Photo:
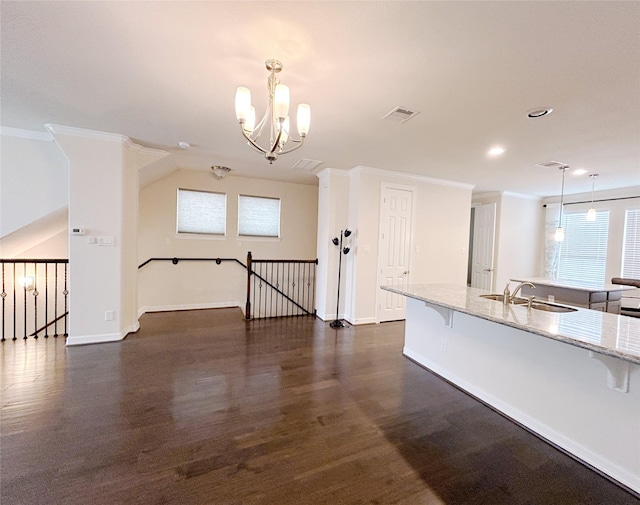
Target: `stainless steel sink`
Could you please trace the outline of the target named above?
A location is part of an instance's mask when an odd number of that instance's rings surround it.
[[[577,311],[577,309],[572,307],[543,303],[538,302],[534,302],[530,305],[532,309],[540,310],[549,312],[564,313]]]
[[[503,302],[504,298],[504,294],[489,294],[485,295],[480,295],[481,298]],[[515,297],[511,303],[518,305],[523,304],[525,304],[529,301],[525,298]]]
[[[562,313],[573,312],[577,310],[576,308],[536,301],[532,301],[531,308],[533,309],[550,312]],[[488,294],[479,296],[482,298],[501,302],[505,299],[503,294]],[[511,303],[517,305],[526,305],[529,300],[525,298],[515,297]]]

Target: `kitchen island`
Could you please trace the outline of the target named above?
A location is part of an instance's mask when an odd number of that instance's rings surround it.
[[[464,286],[434,284],[430,285],[410,285],[405,288],[381,287],[387,290],[407,297],[404,355],[459,387],[525,427],[621,484],[640,496],[640,320],[633,318],[584,309],[561,313],[530,309],[526,305],[508,305],[481,297],[485,291]]]

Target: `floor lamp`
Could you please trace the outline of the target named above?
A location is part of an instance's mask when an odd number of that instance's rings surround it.
[[[349,253],[350,249],[349,247],[342,247],[343,239],[343,235],[345,238],[350,236],[352,232],[346,228],[344,231],[341,230],[339,239],[336,237],[331,240],[334,245],[339,247],[339,264],[338,275],[337,298],[336,318],[333,322],[329,323],[332,328],[340,328],[345,326],[345,323],[339,319],[339,301],[340,295],[341,273],[341,259],[343,254],[345,255]]]

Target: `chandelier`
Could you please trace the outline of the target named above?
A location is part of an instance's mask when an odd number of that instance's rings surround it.
[[[310,106],[306,104],[299,104],[297,111],[297,127],[299,138],[294,138],[290,133],[290,123],[288,114],[290,93],[288,87],[278,82],[276,75],[283,69],[283,64],[275,59],[269,59],[265,63],[270,74],[267,80],[267,86],[269,94],[268,105],[261,120],[256,125],[256,116],[255,109],[251,104],[251,91],[245,87],[238,87],[236,92],[235,101],[236,116],[241,128],[242,134],[252,148],[265,155],[270,164],[277,159],[278,155],[291,152],[301,147],[308,133],[310,124]],[[267,147],[262,147],[258,142],[262,135],[263,144],[268,135],[269,138]],[[285,145],[289,140],[294,144],[289,149]]]

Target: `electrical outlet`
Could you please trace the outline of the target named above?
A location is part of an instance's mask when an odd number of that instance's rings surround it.
[[[440,349],[444,352],[448,351],[447,350],[447,340],[445,339],[441,339],[440,345]]]
[[[105,311],[105,321],[110,321],[114,320],[114,311],[112,310],[107,310],[109,311]]]

